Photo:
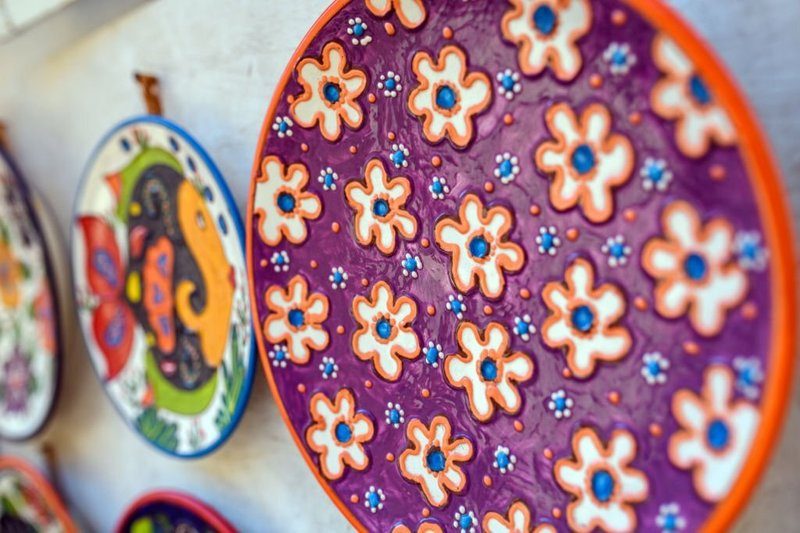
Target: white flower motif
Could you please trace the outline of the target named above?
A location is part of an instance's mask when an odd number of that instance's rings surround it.
[[[574,405],[574,400],[568,397],[564,389],[560,389],[550,394],[550,399],[548,402],[548,409],[553,412],[553,416],[558,420],[571,417],[572,409]]]
[[[270,262],[273,266],[275,272],[279,273],[282,272],[286,272],[289,270],[290,260],[288,253],[284,250],[277,252],[279,251],[274,252],[271,257]]]
[[[448,296],[448,301],[446,304],[446,308],[454,314],[458,320],[463,319],[463,313],[466,312],[467,308],[462,295],[458,294],[457,296],[451,295]]]
[[[760,394],[760,386],[764,378],[764,373],[760,359],[756,357],[736,357],[733,361],[733,367],[736,372],[736,388],[743,396],[751,400],[756,400]]]
[[[392,426],[397,430],[405,421],[404,417],[405,413],[399,404],[389,402],[385,411],[386,421],[387,424]]]
[[[453,526],[461,533],[476,533],[477,531],[478,522],[473,511],[468,511],[462,504],[454,515],[454,519]]]
[[[386,74],[382,74],[377,85],[379,90],[382,90],[384,95],[389,98],[394,98],[402,91],[401,76],[393,71],[389,70]]]
[[[302,276],[298,275],[290,280],[289,284],[285,289],[279,285],[273,285],[264,293],[269,313],[263,324],[264,337],[271,343],[286,343],[288,347],[287,355],[294,364],[304,364],[309,361],[311,350],[322,350],[328,345],[329,335],[322,325],[328,316],[329,304],[327,297],[319,293],[309,294],[307,282]]]
[[[410,93],[408,99],[408,109],[423,121],[423,135],[429,142],[438,143],[446,137],[458,148],[467,147],[474,135],[473,118],[487,109],[492,97],[492,89],[489,77],[485,73],[474,71],[470,72],[467,67],[467,58],[465,52],[456,45],[447,45],[440,50],[437,61],[424,51],[420,51],[415,54],[412,61],[412,69],[417,79],[418,85]]]
[[[594,430],[584,427],[573,433],[572,448],[575,459],[563,458],[557,461],[554,470],[555,479],[561,488],[576,497],[567,507],[566,516],[570,529],[580,533],[592,531],[596,528],[605,531],[635,531],[637,524],[637,518],[632,504],[645,501],[649,491],[648,479],[643,472],[630,466],[637,454],[637,444],[632,434],[625,430],[617,430],[613,432],[607,446],[603,445]]]
[[[769,251],[762,244],[762,238],[760,233],[756,231],[741,231],[736,234],[733,246],[734,253],[738,256],[738,262],[741,267],[746,270],[757,271],[763,271],[766,267],[769,257]]]
[[[484,515],[482,525],[482,531],[486,533],[556,533],[556,529],[549,523],[543,522],[533,527],[531,513],[527,506],[521,500],[517,500],[509,506],[506,516],[496,512],[489,512]]]
[[[318,368],[322,374],[323,379],[334,379],[337,377],[339,368],[335,361],[333,357],[326,356],[322,358],[322,361]]]
[[[268,351],[268,356],[271,361],[273,366],[277,368],[286,368],[288,359],[288,354],[285,345],[274,345],[272,350]]]
[[[531,316],[528,314],[523,314],[525,315],[515,317],[513,331],[522,341],[527,342],[529,341],[532,335],[536,333],[536,329],[532,322]]]
[[[276,117],[274,122],[272,126],[272,130],[276,132],[279,138],[290,137],[293,135],[292,127],[294,124],[290,117],[286,116]]]
[[[539,234],[536,236],[535,241],[538,247],[538,252],[543,255],[555,256],[562,243],[560,237],[558,237],[558,231],[556,227],[551,225],[552,226],[541,226],[539,229]]]
[[[348,20],[347,34],[351,36],[351,43],[354,45],[360,45],[364,46],[368,44],[372,41],[372,37],[367,32],[368,26],[359,16]]]
[[[393,143],[391,147],[390,155],[390,159],[395,167],[396,168],[407,168],[409,163],[408,159],[410,152],[408,148],[404,144],[400,143]]]
[[[383,509],[384,505],[383,502],[387,499],[382,489],[370,486],[364,497],[364,505],[373,513]]]
[[[403,275],[407,277],[410,276],[415,279],[419,276],[419,270],[423,269],[423,263],[419,256],[412,256],[408,253],[406,253],[404,258],[401,262],[403,269]]]
[[[436,200],[442,200],[450,191],[450,187],[447,185],[446,178],[435,176],[432,178],[432,182],[429,186],[429,190],[432,196]]]
[[[493,467],[499,470],[501,474],[513,471],[517,460],[516,456],[511,453],[509,448],[504,446],[498,446],[494,453]]]
[[[538,75],[549,67],[557,79],[565,82],[574,79],[580,70],[583,62],[577,41],[589,32],[592,21],[592,10],[589,0],[510,0],[511,6],[502,18],[501,27],[503,36],[506,41],[516,44],[519,49],[518,62],[523,73],[530,76]]]
[[[340,265],[339,267],[333,267],[329,276],[329,280],[331,283],[332,289],[344,289],[347,285],[348,275],[343,269]]]
[[[507,152],[496,155],[495,160],[497,165],[493,172],[495,177],[500,179],[501,183],[506,184],[511,183],[516,177],[520,173],[519,158]]]
[[[444,356],[441,345],[433,342],[434,341],[429,341],[427,346],[424,350],[425,362],[429,365],[434,368],[438,368],[439,362]]]
[[[337,186],[337,182],[339,178],[338,174],[330,167],[325,167],[327,168],[322,169],[318,178],[318,182],[322,184],[324,190],[336,190]]]
[[[659,192],[663,192],[667,189],[673,178],[673,172],[668,168],[665,159],[655,159],[651,157],[647,157],[640,171],[640,175],[642,179],[642,186],[645,191],[655,190]]]
[[[609,237],[601,247],[601,251],[608,256],[607,262],[610,267],[614,268],[620,266],[624,266],[628,263],[628,258],[631,254],[632,250],[630,246],[626,244],[626,240],[624,236],[620,234],[613,237]]]
[[[520,74],[510,69],[506,69],[503,71],[498,73],[496,77],[498,84],[498,91],[500,95],[505,97],[508,100],[513,100],[516,94],[520,93],[522,87],[520,81]]]
[[[661,353],[656,352],[645,353],[642,357],[642,364],[641,373],[643,377],[649,385],[659,384],[660,385],[666,383],[667,377],[667,372],[670,366],[669,360],[663,357]]]
[[[373,14],[379,17],[383,17],[388,15],[393,9],[400,22],[405,28],[414,29],[420,26],[426,20],[426,12],[423,0],[365,0],[366,8]]]
[[[622,43],[612,42],[606,49],[603,54],[603,59],[608,63],[610,72],[616,76],[627,74],[637,61],[637,57],[631,52],[630,45],[626,43]]]
[[[678,468],[692,471],[694,488],[700,497],[709,502],[718,502],[727,496],[734,484],[750,451],[760,420],[759,409],[746,400],[733,400],[734,377],[732,371],[724,365],[712,364],[705,371],[701,396],[688,389],[682,389],[676,392],[672,400],[672,413],[680,427],[669,439],[668,454],[671,462]]]
[[[659,505],[659,513],[655,519],[656,526],[660,529],[662,533],[674,533],[677,531],[683,530],[686,526],[686,519],[680,515],[680,507],[678,503],[667,503]]]

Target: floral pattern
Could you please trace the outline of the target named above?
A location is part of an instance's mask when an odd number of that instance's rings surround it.
[[[427,502],[436,507],[441,507],[447,504],[451,493],[460,493],[467,486],[467,477],[461,465],[473,457],[473,446],[469,439],[461,437],[454,438],[449,420],[443,416],[435,416],[428,427],[417,418],[407,424],[406,436],[410,445],[399,457],[398,462],[402,476],[413,483],[418,484]]]
[[[377,16],[382,17],[387,15],[393,10],[403,26],[410,29],[414,29],[421,25],[426,19],[426,12],[424,0],[365,0],[366,6],[370,12]]]
[[[300,244],[305,241],[308,235],[307,221],[316,219],[321,215],[322,205],[317,195],[306,190],[309,180],[308,170],[302,163],[296,163],[286,168],[278,156],[267,156],[262,163],[262,173],[256,180],[255,201],[256,205],[255,214],[259,221],[259,234],[264,243],[271,246],[279,245],[284,238],[294,244]]]
[[[591,104],[582,113],[579,118],[568,104],[558,103],[548,109],[546,117],[547,126],[554,138],[541,144],[536,150],[535,159],[540,171],[552,177],[549,193],[550,202],[556,210],[563,211],[579,206],[588,220],[598,223],[608,220],[614,213],[613,189],[624,185],[631,178],[634,162],[634,155],[631,143],[624,135],[611,133],[611,116],[609,110],[601,104]]]
[[[492,97],[491,82],[487,74],[467,70],[467,59],[463,50],[451,44],[441,49],[436,61],[426,52],[417,52],[413,58],[412,69],[419,84],[409,93],[408,106],[411,112],[423,120],[423,135],[430,142],[437,143],[446,137],[458,148],[464,148],[471,142],[474,136],[473,118],[487,109]]]
[[[363,121],[363,110],[357,100],[366,87],[366,73],[356,68],[348,69],[346,53],[340,44],[332,42],[326,45],[322,51],[321,61],[314,58],[306,58],[299,62],[296,71],[298,81],[303,88],[303,92],[294,99],[291,105],[291,113],[296,123],[304,128],[311,128],[318,124],[322,136],[329,141],[335,141],[341,137],[344,125],[352,129],[360,127]]]
[[[675,140],[679,149],[687,156],[697,158],[706,154],[713,142],[723,146],[729,146],[735,143],[737,139],[734,127],[725,111],[719,106],[707,84],[695,67],[673,40],[666,36],[660,35],[653,40],[653,60],[663,74],[661,80],[653,87],[651,95],[651,104],[654,111],[663,118],[675,121]]]
[[[720,218],[713,219],[704,224],[696,210],[686,201],[677,201],[670,204],[662,214],[663,237],[654,237],[646,243],[642,253],[642,265],[645,271],[657,281],[654,290],[655,309],[665,318],[677,318],[687,314],[693,328],[702,336],[714,336],[722,330],[727,312],[742,302],[748,290],[748,278],[732,256],[734,232],[729,222]]]
[[[595,287],[595,272],[591,264],[584,259],[578,259],[567,268],[563,282],[549,282],[543,290],[542,297],[551,314],[542,326],[541,333],[544,341],[549,347],[565,349],[568,367],[576,377],[587,378],[593,373],[599,361],[611,362],[620,360],[628,354],[632,341],[630,333],[626,327],[618,324],[625,312],[626,306],[625,296],[617,286],[609,283]]]
[[[702,391],[700,395],[688,389],[680,389],[674,396],[672,402],[672,412],[681,429],[670,437],[668,450],[670,461],[679,468],[692,471],[693,487],[703,499],[710,502],[720,501],[730,492],[750,450],[759,421],[759,410],[746,400],[734,400],[734,374],[727,366],[713,364],[705,371]]]
[[[509,506],[506,515],[496,512],[490,512],[484,515],[482,523],[482,530],[487,533],[555,533],[555,528],[550,524],[542,523],[534,527],[532,521],[531,512],[525,503],[521,501],[516,501]]]
[[[572,441],[573,458],[564,458],[557,461],[554,468],[554,476],[559,486],[575,498],[566,509],[568,524],[573,531],[588,532],[598,528],[605,531],[631,531],[637,528],[637,518],[632,505],[646,500],[649,489],[648,480],[644,473],[630,465],[636,457],[637,449],[636,441],[630,432],[623,430],[614,431],[606,446],[592,429],[582,428],[573,434]]]
[[[372,360],[376,370],[381,377],[389,381],[397,381],[402,371],[402,359],[415,359],[421,352],[419,337],[410,326],[417,314],[416,303],[410,298],[403,296],[396,298],[390,286],[386,282],[382,281],[373,286],[369,299],[358,295],[353,302],[353,314],[359,326],[352,339],[352,350],[358,358],[365,361]]]
[[[342,477],[347,466],[355,470],[365,470],[370,462],[364,446],[374,435],[374,424],[367,415],[356,411],[355,399],[349,390],[342,389],[337,392],[333,402],[322,392],[315,394],[311,399],[309,407],[313,424],[306,430],[306,440],[310,448],[319,455],[319,467],[323,475],[328,479],[335,480]]]
[[[519,384],[531,378],[534,371],[534,365],[529,356],[522,352],[509,353],[510,347],[510,337],[508,331],[498,323],[490,323],[483,334],[474,323],[465,322],[460,325],[456,335],[460,352],[447,357],[444,362],[444,370],[447,381],[454,387],[466,389],[469,401],[469,409],[478,420],[486,422],[493,416],[495,404],[510,415],[518,412],[521,406],[521,398],[517,388]]]
[[[417,219],[404,208],[411,193],[410,181],[404,177],[389,178],[382,162],[373,158],[367,165],[365,172],[365,182],[352,181],[345,187],[345,195],[350,206],[355,212],[354,228],[357,241],[363,245],[369,245],[374,241],[375,246],[384,254],[391,254],[396,248],[398,234],[407,239],[413,238],[417,232]]]
[[[477,196],[470,194],[465,197],[460,206],[457,219],[446,218],[437,223],[435,232],[437,245],[451,256],[451,276],[457,290],[467,292],[477,285],[482,293],[489,298],[497,298],[502,295],[505,285],[505,272],[517,272],[522,268],[524,261],[524,253],[520,245],[506,239],[513,223],[513,217],[510,211],[502,207],[493,207],[487,210]]]

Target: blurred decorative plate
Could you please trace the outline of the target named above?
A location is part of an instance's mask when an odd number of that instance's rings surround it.
[[[336,504],[357,527],[371,531],[538,530],[724,529],[742,508],[772,448],[785,405],[795,338],[791,232],[774,165],[744,101],[706,47],[666,8],[654,1],[514,0],[503,2],[367,0],[336,3],[312,28],[285,73],[266,119],[254,166],[248,220],[248,254],[260,349],[270,384],[304,456]]]
[[[30,531],[53,532],[73,532],[78,531],[57,493],[48,481],[33,467],[21,459],[9,456],[0,456],[0,516],[0,531],[17,532]]]
[[[17,173],[13,164],[4,152],[0,151],[0,438],[19,440],[30,438],[42,428],[52,410],[58,388],[60,360],[60,349],[56,289],[51,273],[48,255],[47,239],[43,236],[37,215],[31,204],[30,191]]]
[[[251,318],[243,255],[243,233],[237,209],[219,172],[199,145],[181,129],[160,117],[146,116],[123,122],[104,138],[90,160],[76,203],[72,235],[73,276],[81,326],[92,360],[106,390],[125,420],[148,441],[167,452],[185,458],[211,452],[233,431],[247,403],[255,360],[251,331]]]
[[[166,533],[170,532],[189,533],[204,533],[208,532],[225,533],[232,533],[236,530],[220,515],[212,508],[190,496],[176,492],[162,491],[154,491],[143,496],[134,502],[125,513],[116,529],[117,533]]]

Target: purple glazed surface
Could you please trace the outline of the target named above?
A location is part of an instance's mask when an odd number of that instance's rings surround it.
[[[763,232],[756,199],[737,148],[714,146],[700,159],[687,158],[675,145],[674,124],[655,115],[650,104],[651,89],[661,76],[650,55],[655,30],[630,8],[615,1],[592,2],[593,28],[578,43],[584,64],[576,78],[567,84],[556,80],[549,69],[536,76],[520,75],[521,91],[510,101],[498,94],[496,74],[508,68],[520,72],[516,47],[502,38],[500,23],[508,2],[428,2],[425,24],[414,30],[405,29],[393,14],[384,20],[370,14],[361,1],[346,5],[316,36],[302,56],[319,58],[325,44],[334,40],[344,47],[349,65],[367,72],[367,87],[358,99],[365,116],[360,129],[345,128],[337,143],[324,140],[318,127],[292,126],[292,136],[270,134],[259,156],[277,155],[286,164],[301,162],[309,169],[308,189],[322,200],[322,216],[307,222],[308,238],[302,245],[267,246],[258,236],[258,217],[249,220],[253,234],[254,291],[260,325],[269,313],[263,295],[273,285],[285,286],[298,273],[307,280],[310,291],[327,295],[331,309],[324,326],[331,338],[326,348],[312,353],[308,364],[269,368],[294,430],[303,441],[310,424],[309,399],[320,390],[332,399],[342,387],[352,390],[358,409],[374,421],[374,437],[364,445],[370,464],[362,471],[348,468],[341,478],[327,484],[368,531],[387,531],[400,521],[414,529],[428,507],[431,517],[449,531],[461,505],[480,520],[489,510],[504,514],[513,500],[522,499],[531,511],[533,523],[550,522],[562,531],[568,528],[564,511],[573,497],[554,480],[553,467],[557,459],[572,457],[571,437],[578,428],[591,426],[605,443],[619,427],[632,432],[639,448],[631,466],[647,475],[650,490],[645,501],[634,505],[639,527],[655,530],[661,504],[676,502],[689,530],[698,529],[714,508],[694,491],[691,472],[674,467],[667,454],[668,438],[679,429],[669,405],[677,389],[701,390],[704,370],[713,362],[731,366],[737,356],[755,357],[769,372],[771,302],[769,270],[748,272],[747,306],[759,313],[746,319],[740,306],[728,313],[722,334],[706,338],[696,333],[686,317],[666,320],[653,310],[654,280],[641,268],[640,255],[646,241],[661,234],[661,211],[675,199],[688,200],[704,218],[723,217],[738,231]],[[495,321],[512,331],[515,317],[529,314],[538,331],[527,343],[511,334],[511,349],[528,353],[535,366],[533,377],[519,386],[523,404],[516,416],[498,409],[487,424],[470,415],[466,392],[448,385],[442,370],[425,363],[425,355],[404,362],[400,380],[389,383],[377,374],[372,363],[353,356],[350,339],[358,326],[352,312],[353,297],[368,296],[375,282],[386,280],[397,295],[411,296],[419,309],[412,325],[424,350],[430,340],[441,345],[445,355],[460,353],[454,334],[459,321],[446,307],[448,296],[459,294],[450,277],[450,257],[435,245],[434,226],[443,216],[455,216],[465,194],[476,193],[487,206],[505,206],[515,214],[509,238],[524,248],[525,264],[521,272],[506,275],[505,293],[495,301],[475,289],[464,295],[465,319],[483,328]],[[629,138],[635,151],[631,180],[616,190],[614,215],[601,225],[589,222],[578,208],[558,212],[548,200],[549,177],[536,168],[535,148],[552,137],[544,120],[546,110],[555,102],[566,102],[579,110],[596,101],[608,107],[613,118],[612,130]],[[628,307],[621,321],[630,331],[634,343],[621,361],[600,363],[588,379],[564,378],[566,363],[562,350],[548,347],[539,333],[549,312],[540,295],[546,283],[563,280],[566,268],[578,257],[586,258],[596,267],[596,285],[612,282],[625,293]],[[495,93],[487,110],[474,119],[476,136],[465,150],[455,149],[448,140],[434,145],[422,137],[421,122],[408,110],[407,97],[417,84],[410,60],[419,49],[436,56],[444,45],[455,43],[467,53],[469,70],[487,73]],[[440,508],[429,505],[419,487],[402,477],[397,461],[387,461],[387,453],[398,457],[409,446],[404,425],[417,417],[427,425],[438,414],[447,415],[455,435],[467,437],[473,444],[473,459],[462,464],[468,485]],[[406,206],[420,224],[414,239],[400,239],[390,256],[355,241],[353,212],[343,194],[347,182],[363,179],[365,166],[373,157],[382,160],[390,177],[406,176],[413,189]],[[644,191],[639,172],[648,156],[665,160],[675,176],[665,192]],[[638,60],[626,75],[612,76],[602,55],[611,42],[627,43]],[[642,354],[656,351],[672,362],[665,385],[649,385],[642,376]],[[632,252],[627,265],[611,268],[601,248],[608,237],[623,235]],[[493,176],[496,155],[506,152],[519,156],[520,174],[507,186]],[[562,244],[554,256],[539,254],[535,240],[541,226],[556,226]],[[561,389],[574,401],[571,418],[556,419],[547,405],[552,392]],[[285,87],[274,117],[292,116],[287,98],[304,92],[295,72]],[[388,98],[377,87],[380,74],[398,72],[404,85],[397,98]],[[351,45],[347,20],[361,16],[373,41],[366,45]],[[517,459],[515,470],[502,474],[492,465],[497,445],[509,447]],[[386,422],[387,401],[401,404],[406,422],[397,429]],[[428,190],[433,176],[445,177],[451,190],[443,200],[434,200]],[[409,150],[408,167],[396,169],[389,158],[394,143],[401,143]],[[420,257],[423,267],[417,279],[402,274],[405,253]],[[363,500],[371,485],[384,492],[383,508],[372,513]],[[340,176],[335,190],[324,190],[316,176],[328,166]],[[349,276],[346,288],[332,290],[328,275],[340,265]],[[277,273],[270,262],[273,253],[284,249],[290,258],[288,271]],[[339,369],[335,378],[323,379],[319,366],[324,356],[333,357]],[[614,8],[628,14],[624,26],[611,23]],[[725,180],[711,180],[711,168],[725,168]],[[682,343],[696,342],[698,355],[687,355]],[[592,73],[603,76],[602,86],[594,89],[589,82]],[[390,37],[382,26],[385,20],[393,22],[397,33]],[[632,305],[636,296],[649,303],[645,311]],[[635,223],[622,216],[626,209],[636,212]],[[578,239],[566,239],[567,229],[578,229]],[[639,112],[642,121],[635,126],[627,117]],[[446,25],[455,33],[451,40],[442,36]],[[608,400],[611,391],[620,394],[618,405]],[[661,427],[660,437],[648,430],[653,423]],[[541,209],[536,217],[528,212],[533,203]],[[505,114],[513,115],[513,125],[503,124]],[[520,296],[521,288],[531,291],[529,300]],[[483,188],[487,181],[495,185],[491,194]],[[441,158],[441,167],[432,165],[433,156]]]

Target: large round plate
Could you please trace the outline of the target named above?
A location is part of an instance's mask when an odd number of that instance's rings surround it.
[[[774,165],[746,104],[706,47],[667,9],[655,1],[513,0],[506,2],[367,0],[336,3],[317,23],[289,64],[265,122],[254,166],[248,220],[248,255],[260,350],[270,383],[303,455],[336,504],[357,527],[369,530],[542,530],[725,529],[742,508],[773,447],[786,401],[794,343],[791,232]]]
[[[176,456],[191,457],[211,452],[233,432],[249,397],[255,361],[243,252],[244,236],[236,206],[223,180],[210,158],[186,132],[160,117],[146,116],[126,121],[113,129],[101,142],[89,162],[76,202],[72,233],[72,269],[82,331],[95,368],[110,398],[128,424],[155,446]]]
[[[58,494],[46,478],[35,468],[22,459],[10,456],[0,456],[0,500],[4,503],[0,508],[0,531],[62,531],[67,533],[79,531],[78,530]]]
[[[235,529],[220,515],[213,509],[204,503],[188,495],[171,491],[154,491],[144,495],[132,503],[121,519],[115,530],[119,533],[128,533],[172,531],[189,533],[202,532],[233,533]]]
[[[13,164],[4,152],[0,151],[0,438],[20,440],[32,437],[44,426],[52,410],[58,388],[61,349],[57,308],[56,286],[51,275],[47,240],[43,235],[37,215],[31,204],[30,191],[17,173]]]

